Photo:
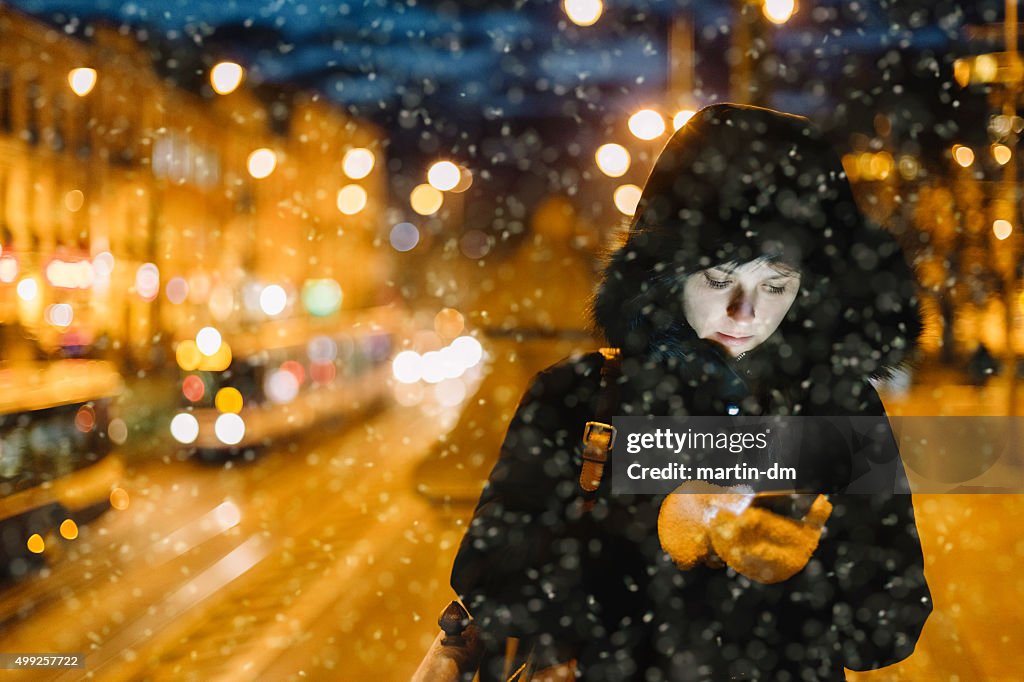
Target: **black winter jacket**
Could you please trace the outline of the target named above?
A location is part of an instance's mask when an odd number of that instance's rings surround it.
[[[843,667],[865,671],[894,663],[910,655],[931,608],[910,495],[831,495],[834,510],[818,548],[805,569],[785,582],[765,586],[724,569],[697,568],[680,572],[660,547],[656,524],[662,497],[610,495],[607,475],[591,515],[579,518],[572,511],[578,492],[582,427],[596,412],[601,355],[594,353],[567,360],[541,373],[529,388],[512,422],[501,453],[455,561],[451,583],[485,632],[495,639],[548,635],[578,657],[583,680],[843,680]],[[885,414],[872,388],[869,407],[862,414]]]
[[[932,608],[910,495],[832,495],[833,512],[809,564],[790,579],[770,586],[751,581],[729,569],[679,570],[659,545],[657,519],[663,496],[610,495],[607,473],[591,514],[575,514],[584,424],[596,414],[601,356],[593,353],[567,359],[539,374],[524,395],[454,563],[451,583],[487,636],[497,643],[507,636],[531,637],[558,644],[578,659],[584,680],[842,680],[844,668],[867,671],[908,657]],[[913,347],[921,329],[913,276],[893,238],[858,212],[838,156],[806,119],[752,107],[719,104],[702,110],[669,141],[650,176],[624,244],[611,257],[593,305],[593,319],[609,343],[624,352],[617,415],[722,415],[727,404],[739,405],[745,414],[880,416],[885,412],[870,379],[885,376]],[[767,256],[779,257],[801,270],[801,291],[777,333],[738,362],[696,337],[683,312],[681,292],[686,276],[710,265]]]

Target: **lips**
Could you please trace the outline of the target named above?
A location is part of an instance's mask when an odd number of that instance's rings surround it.
[[[740,346],[745,344],[751,340],[754,336],[734,336],[726,334],[720,332],[716,332],[713,337],[714,339],[723,344],[729,346]]]

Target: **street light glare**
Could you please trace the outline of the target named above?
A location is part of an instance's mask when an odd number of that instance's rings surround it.
[[[782,24],[788,21],[795,12],[796,8],[795,4],[795,0],[765,0],[762,9],[764,16],[773,23],[778,24]]]
[[[663,117],[658,112],[651,109],[644,109],[631,116],[628,122],[628,127],[633,135],[642,140],[653,140],[665,133],[665,123]]]
[[[222,95],[228,94],[234,91],[241,85],[244,75],[244,69],[239,64],[232,62],[221,62],[214,66],[210,73],[210,79],[211,85],[216,93]]]
[[[613,199],[617,209],[625,215],[630,216],[634,215],[638,204],[642,194],[641,188],[633,184],[626,184],[617,188],[614,193]]]
[[[375,158],[373,154],[370,150],[363,148],[356,148],[347,151],[343,159],[342,164],[345,175],[352,179],[358,180],[366,177],[372,170],[375,164]]]
[[[621,176],[626,173],[630,166],[631,160],[629,152],[621,145],[613,143],[600,145],[595,154],[595,159],[598,166],[602,172],[610,177],[616,178]]]
[[[993,157],[999,165],[1005,165],[1012,158],[1012,151],[1008,146],[1001,144],[994,144],[992,147],[992,153]]]
[[[419,214],[425,216],[434,214],[440,209],[443,203],[443,194],[435,188],[428,184],[421,184],[414,188],[410,195],[410,203],[414,211]]]
[[[86,67],[79,67],[71,70],[68,75],[68,79],[69,85],[74,93],[81,97],[88,95],[93,89],[97,81],[97,73],[95,69]]]
[[[975,155],[972,149],[968,147],[960,145],[955,145],[953,149],[953,155],[955,160],[961,167],[966,168],[971,166],[975,159]]]
[[[574,23],[583,27],[591,26],[598,21],[602,14],[604,9],[602,0],[563,0],[563,8],[568,18]]]
[[[277,162],[276,154],[271,149],[265,148],[261,148],[250,153],[247,163],[248,171],[253,178],[260,179],[266,178],[275,170]]]
[[[427,178],[430,185],[439,190],[446,191],[453,189],[458,185],[461,179],[461,173],[459,167],[450,161],[440,161],[433,164],[428,171]]]
[[[357,214],[364,209],[367,204],[367,194],[364,188],[355,184],[349,184],[338,191],[337,198],[337,207],[340,212],[346,215],[353,215]]]
[[[1013,230],[1012,224],[1008,221],[1004,219],[998,219],[994,221],[992,226],[994,234],[998,240],[1005,240],[1010,236]]]
[[[461,193],[466,191],[472,186],[473,180],[473,174],[469,169],[463,166],[459,167],[460,178],[458,183],[450,191],[454,193]]]
[[[683,109],[676,113],[673,119],[673,124],[674,130],[678,130],[684,126],[696,113],[694,110],[688,109]]]

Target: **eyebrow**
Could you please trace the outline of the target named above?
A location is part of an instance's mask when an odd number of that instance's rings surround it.
[[[776,274],[762,279],[794,278],[799,277],[801,273],[797,270],[789,267],[782,264],[768,263],[768,265]],[[707,270],[718,270],[728,275],[732,275],[738,266],[734,264],[717,264],[704,269]],[[779,266],[787,268],[780,271]]]

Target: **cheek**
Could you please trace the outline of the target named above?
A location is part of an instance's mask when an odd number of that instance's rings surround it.
[[[795,298],[786,297],[771,302],[768,311],[768,317],[772,331],[779,326],[791,307]]]
[[[719,297],[710,292],[701,292],[700,296],[690,299],[686,306],[686,317],[689,325],[702,336],[707,333],[719,318],[725,314],[726,302],[717,300]]]

